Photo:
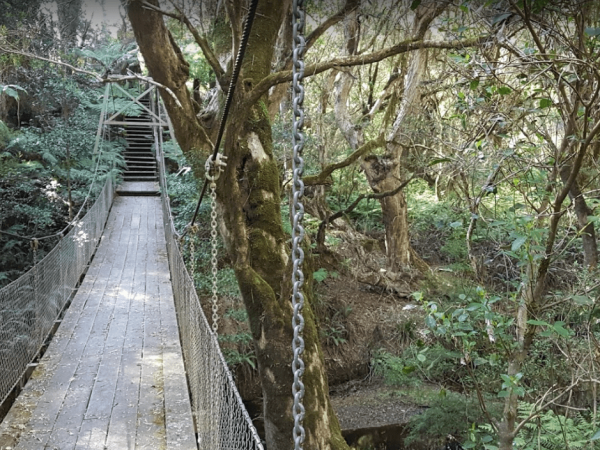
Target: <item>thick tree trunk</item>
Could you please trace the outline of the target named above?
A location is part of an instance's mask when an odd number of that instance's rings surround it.
[[[143,8],[141,0],[129,2],[128,13],[136,39],[151,75],[154,80],[170,88],[179,100],[180,108],[172,97],[161,89],[161,96],[169,114],[179,145],[185,150],[186,156],[192,167],[197,177],[203,176],[204,171],[203,162],[212,148],[210,140],[206,132],[200,125],[197,120],[191,97],[186,85],[189,75],[189,66],[166,26],[161,15]],[[158,6],[158,0],[150,0],[149,2]]]
[[[217,183],[217,197],[223,217],[223,237],[227,246],[246,307],[254,340],[263,396],[266,439],[269,450],[293,448],[292,433],[293,424],[292,409],[292,318],[289,250],[280,215],[280,183],[278,167],[272,151],[272,134],[265,98],[243,109],[245,91],[270,73],[274,45],[283,17],[283,6],[279,0],[266,0],[259,3],[240,79],[230,113],[224,147],[229,162]],[[134,30],[151,75],[158,81],[173,89],[183,105],[181,109],[166,95],[162,95],[175,129],[175,135],[187,158],[197,158],[199,150],[211,149],[207,134],[195,117],[185,82],[187,78],[187,66],[159,15],[141,8],[139,0],[131,3],[129,13]],[[329,400],[327,377],[315,319],[311,307],[311,268],[309,257],[304,273],[307,274],[304,337],[306,348],[302,356],[306,367],[303,380],[306,388],[304,400],[306,437],[304,448],[326,450],[348,449]]]
[[[407,205],[404,192],[400,190],[397,194],[379,200],[381,206],[386,236],[386,247],[387,271],[396,272],[411,264],[411,252],[408,229]],[[371,188],[375,193],[393,191],[402,181],[399,177],[398,158],[387,156],[374,156],[364,158],[362,166]]]

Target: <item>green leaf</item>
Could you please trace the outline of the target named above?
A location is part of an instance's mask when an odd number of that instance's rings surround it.
[[[590,439],[590,441],[594,441],[600,439],[600,428]]]
[[[585,32],[586,35],[591,36],[596,36],[600,35],[600,28],[591,27],[587,27],[584,32]]]
[[[568,337],[571,335],[571,331],[563,327],[562,323],[558,322],[553,325],[553,330],[559,335],[563,337]]]
[[[479,79],[475,79],[470,82],[469,86],[471,90],[474,90],[478,87],[480,82]]]
[[[500,87],[499,87],[497,92],[501,95],[507,95],[511,93],[512,91],[512,89],[506,86],[502,86]]]
[[[539,108],[542,109],[550,107],[553,103],[551,99],[547,98],[541,98],[539,102]]]
[[[496,16],[492,19],[492,24],[495,24],[500,22],[506,19],[512,15],[512,13],[508,12],[510,13],[506,13],[500,14]]]
[[[514,251],[516,251],[526,242],[527,238],[526,236],[518,236],[513,242],[511,246],[511,250]]]
[[[550,324],[544,321],[534,320],[528,320],[527,323],[531,325],[540,326],[549,326]]]
[[[411,11],[412,10],[415,10],[421,4],[421,0],[413,0],[413,1],[410,6]]]
[[[416,369],[416,367],[414,366],[405,366],[402,368],[402,372],[407,375],[415,371]]]
[[[433,160],[427,165],[430,167],[434,165],[446,162],[450,162],[453,160],[449,158],[438,158]]]
[[[421,353],[417,354],[417,360],[421,362],[422,363],[426,361],[426,356]]]
[[[573,295],[572,298],[575,303],[581,305],[585,306],[589,306],[593,304],[595,302],[591,298],[587,296]]]
[[[5,86],[3,90],[5,94],[17,100],[19,99],[19,96],[17,91],[8,86]]]
[[[426,325],[430,328],[435,328],[436,324],[436,321],[433,316],[429,315],[426,319]]]
[[[457,221],[449,224],[450,228],[456,228],[454,229],[462,227],[462,221]]]
[[[325,280],[327,278],[328,274],[327,270],[323,268],[320,268],[320,269],[316,271],[313,273],[313,277],[316,282],[321,282]]]
[[[513,382],[510,376],[506,374],[501,374],[500,376],[503,381],[507,384],[509,385],[513,384]]]

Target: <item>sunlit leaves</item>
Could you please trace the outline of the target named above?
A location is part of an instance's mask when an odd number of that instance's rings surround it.
[[[0,92],[1,92],[17,100],[19,99],[19,91],[26,93],[26,90],[20,86],[14,84],[10,84],[6,85],[0,84]]]

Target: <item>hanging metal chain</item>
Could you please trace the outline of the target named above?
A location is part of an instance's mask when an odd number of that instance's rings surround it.
[[[212,294],[212,329],[215,334],[218,330],[218,299],[217,274],[218,270],[217,263],[217,227],[216,196],[216,183],[212,180],[210,184],[211,212],[211,250]]]
[[[212,279],[212,296],[211,300],[212,306],[212,329],[215,334],[218,332],[218,298],[217,275],[218,271],[217,248],[218,243],[217,236],[217,218],[216,185],[216,181],[226,165],[226,157],[218,153],[216,158],[209,157],[206,162],[205,167],[205,176],[209,182],[211,205],[211,267]]]
[[[301,357],[305,347],[302,335],[304,324],[304,319],[301,312],[304,304],[304,298],[301,291],[304,280],[304,275],[301,269],[304,255],[301,245],[304,235],[304,229],[301,223],[303,218],[304,210],[301,200],[304,190],[304,185],[301,178],[304,165],[302,154],[304,143],[304,136],[302,130],[304,119],[303,103],[304,97],[304,89],[302,82],[304,75],[304,62],[305,40],[303,34],[305,22],[305,17],[303,9],[303,0],[293,0],[293,111],[294,115],[293,132],[293,153],[292,214],[293,218],[292,235],[292,250],[293,268],[292,277],[293,291],[292,295],[293,317],[292,321],[293,329],[293,361],[292,368],[294,379],[292,388],[293,396],[293,416],[294,420],[293,437],[295,450],[302,450],[305,437],[305,431],[302,425],[305,413],[305,409],[302,402],[305,390],[302,378],[304,371],[304,363]]]

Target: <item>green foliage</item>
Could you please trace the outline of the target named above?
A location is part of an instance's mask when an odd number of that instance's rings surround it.
[[[252,369],[256,369],[256,364],[255,360],[256,358],[253,352],[239,352],[238,350],[225,348],[221,351],[223,351],[223,355],[227,363],[232,370],[238,365],[242,365],[245,364],[249,365]]]
[[[137,54],[137,46],[132,43],[128,45],[124,45],[118,42],[112,42],[94,49],[88,48],[80,49],[76,49],[76,54],[79,56],[90,59],[100,64],[104,70],[109,70],[117,65],[121,61],[126,62],[137,61],[136,52]]]
[[[0,150],[4,150],[13,137],[13,133],[11,131],[6,125],[4,122],[0,121]],[[5,153],[1,153],[3,154],[0,154],[0,158],[10,156],[10,154]]]
[[[25,89],[18,85],[4,85],[0,83],[0,93],[2,93],[17,100],[19,100],[19,95],[18,91],[22,91],[26,93]]]
[[[339,345],[347,343],[347,331],[343,325],[327,324],[320,328],[321,335],[329,345],[339,346]]]
[[[219,295],[234,297],[238,297],[240,294],[239,288],[234,270],[229,267],[218,269],[217,276],[217,287]],[[195,282],[197,291],[199,295],[207,296],[212,294],[212,275],[210,272],[208,265],[208,257],[209,253],[204,253],[204,259],[201,261],[195,274]],[[206,249],[210,246],[205,245]]]
[[[229,309],[224,315],[224,317],[233,319],[234,320],[241,323],[246,323],[248,320],[248,315],[246,310],[245,308],[243,309]]]
[[[441,443],[448,434],[453,434],[461,443],[466,440],[470,430],[480,424],[485,424],[487,420],[486,416],[482,413],[476,398],[470,397],[450,391],[441,390],[439,395],[429,404],[427,409],[420,414],[411,417],[409,424],[409,432],[405,440],[405,445],[409,446],[418,444],[422,446]],[[499,417],[501,409],[499,404],[490,403],[488,409],[492,417]]]
[[[89,192],[92,198],[85,204],[90,207],[101,189],[107,176],[117,177],[124,162],[121,153],[125,142],[111,135],[103,141],[96,155],[92,155],[99,118],[97,107],[102,101],[99,91],[80,85],[73,79],[51,72],[35,87],[28,86],[26,91],[36,96],[32,102],[38,114],[28,125],[12,131],[4,123],[0,123],[0,225],[2,229],[16,235],[40,237],[55,233],[66,226],[69,219],[69,193],[73,203],[71,212],[76,213]],[[0,286],[14,280],[32,265],[33,257],[28,241],[0,234]],[[36,257],[41,258],[56,244],[56,239],[42,240]],[[52,111],[56,107],[60,115]]]
[[[167,174],[167,189],[174,218],[174,222],[176,229],[180,231],[191,221],[199,196],[198,183],[191,172],[187,172],[179,174],[171,173]],[[210,209],[208,202],[203,202],[199,211],[199,223],[205,223],[205,220],[209,217]]]
[[[313,278],[315,282],[320,283],[327,279],[328,277],[334,279],[339,277],[339,273],[336,271],[328,271],[324,268],[319,268],[317,271],[313,272]]]
[[[570,412],[569,417],[559,414],[552,410],[548,410],[538,414],[524,426],[514,441],[516,447],[523,450],[561,450],[567,448],[572,450],[585,449],[591,450],[600,448],[600,443],[591,440],[598,428],[590,419],[579,412]],[[519,420],[530,416],[534,409],[533,405],[522,402],[519,406]]]
[[[415,366],[407,364],[404,358],[396,356],[383,349],[381,349],[374,352],[371,359],[371,367],[374,374],[383,378],[387,384],[398,386],[407,386],[420,384],[420,381],[415,377],[410,375],[415,371]]]

